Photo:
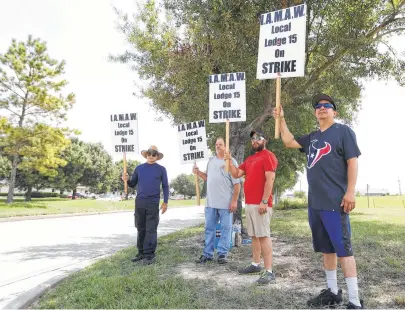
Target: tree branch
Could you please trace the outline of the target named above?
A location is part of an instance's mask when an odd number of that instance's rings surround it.
[[[336,62],[340,60],[345,54],[353,48],[352,45],[351,48],[347,47],[343,49],[332,57],[313,73],[308,81],[301,87],[292,92],[291,96],[294,97],[300,93],[304,90],[308,88],[318,79],[320,74],[326,70]],[[395,18],[397,15],[397,13],[393,13],[393,14],[386,18],[381,24],[374,28],[374,29],[364,36],[367,39],[373,38],[374,36],[386,27],[396,21],[403,18]],[[405,0],[402,1],[404,2],[400,5],[405,5]]]
[[[10,112],[14,114],[19,117],[20,115],[14,111],[13,111],[7,107],[2,107],[4,108]]]
[[[379,40],[385,36],[391,33],[399,32],[404,31],[405,31],[405,26],[404,28],[400,28],[392,29],[383,33],[382,33],[376,37],[376,40]]]
[[[24,97],[16,92],[16,90],[15,92],[12,88],[2,81],[0,81],[1,84],[16,95],[20,97],[22,99],[24,99]]]

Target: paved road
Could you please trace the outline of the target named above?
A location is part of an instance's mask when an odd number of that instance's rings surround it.
[[[23,305],[28,299],[59,279],[92,263],[96,260],[114,253],[123,248],[136,244],[136,231],[134,227],[132,212],[116,213],[82,216],[9,222],[0,222],[0,309],[19,307]],[[204,221],[204,207],[197,207],[177,208],[169,209],[161,218],[158,230],[159,236],[188,227],[200,224]]]

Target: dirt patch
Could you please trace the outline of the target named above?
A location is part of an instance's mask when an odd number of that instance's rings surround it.
[[[251,296],[258,288],[255,282],[259,275],[239,275],[237,270],[251,262],[251,245],[243,245],[239,247],[234,247],[228,257],[229,263],[225,265],[219,265],[215,260],[204,265],[198,264],[194,262],[201,254],[204,243],[203,235],[199,234],[195,237],[178,241],[176,245],[180,246],[190,254],[190,261],[178,265],[175,272],[186,280],[206,281],[206,285],[200,290],[200,294],[205,295],[214,294],[215,288],[220,288],[223,295],[223,301],[216,301],[214,308],[237,308],[245,306],[249,308],[305,308],[307,300],[312,296],[319,293],[321,289],[325,288],[326,284],[321,255],[313,252],[311,241],[306,239],[291,240],[273,237],[273,270],[276,275],[276,282],[264,287],[260,285],[260,292],[268,292],[270,298],[263,304]],[[391,277],[375,282],[375,275],[360,274],[359,279],[361,297],[375,308],[402,308],[397,296],[402,296],[404,289],[399,280]],[[348,299],[346,285],[341,269],[338,269],[338,280],[339,288],[343,289],[345,304]],[[345,308],[343,304],[340,308]],[[259,293],[258,297],[263,294]]]

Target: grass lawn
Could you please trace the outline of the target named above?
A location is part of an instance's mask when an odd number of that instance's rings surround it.
[[[81,271],[72,275],[42,297],[33,307],[38,308],[229,308],[306,308],[306,301],[311,295],[316,294],[326,285],[324,272],[321,266],[321,255],[313,252],[307,220],[307,211],[303,209],[296,210],[275,210],[272,222],[272,227],[274,254],[274,270],[277,278],[275,283],[268,286],[260,287],[254,284],[258,276],[239,276],[236,269],[251,261],[250,245],[233,248],[229,257],[230,261],[226,266],[211,262],[205,266],[197,265],[193,262],[201,254],[203,243],[203,227],[189,229],[163,237],[158,244],[157,264],[150,266],[130,263],[130,259],[137,251],[133,248],[128,248]],[[405,308],[405,207],[370,208],[359,206],[351,216],[353,236],[353,245],[357,262],[361,297],[365,300],[365,308]],[[345,303],[347,300],[347,290],[341,269],[338,273],[339,287],[343,289]]]
[[[0,218],[17,216],[40,215],[60,214],[75,213],[96,212],[119,210],[132,210],[134,207],[134,199],[126,201],[117,202],[99,201],[91,199],[80,199],[74,200],[68,199],[52,198],[34,199],[30,202],[26,202],[21,198],[17,197],[13,204],[7,206],[5,197],[0,199]],[[197,204],[195,200],[169,200],[169,208],[172,207],[193,206]],[[201,200],[201,205],[204,205],[204,200]]]

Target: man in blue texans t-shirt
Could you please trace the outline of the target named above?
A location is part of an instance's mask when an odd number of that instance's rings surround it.
[[[146,163],[141,164],[136,167],[130,180],[127,175],[123,179],[127,181],[128,186],[133,187],[137,186],[137,195],[135,201],[135,226],[138,232],[137,241],[138,254],[132,260],[132,262],[142,261],[148,265],[155,263],[155,252],[157,245],[157,229],[159,222],[159,207],[161,188],[162,187],[164,196],[162,205],[161,206],[162,214],[166,212],[169,195],[169,189],[167,173],[165,168],[156,162],[163,158],[163,154],[159,152],[156,146],[150,146],[149,149],[141,152],[142,156],[147,159]]]
[[[363,301],[359,300],[356,265],[351,244],[351,234],[349,214],[355,207],[355,187],[357,179],[358,165],[358,157],[361,153],[357,145],[355,133],[348,126],[334,122],[336,114],[336,104],[330,96],[321,94],[314,97],[312,102],[315,116],[319,123],[319,129],[309,134],[296,138],[291,134],[285,122],[283,109],[281,107],[279,115],[274,108],[273,117],[280,116],[280,132],[285,146],[289,148],[298,148],[307,155],[308,202],[308,217],[312,233],[314,252],[322,252],[328,288],[324,290],[317,296],[309,300],[307,305],[316,307],[342,303],[342,291],[338,289],[336,272],[337,268],[337,257],[339,257],[347,285],[349,298],[348,309],[363,308]]]

